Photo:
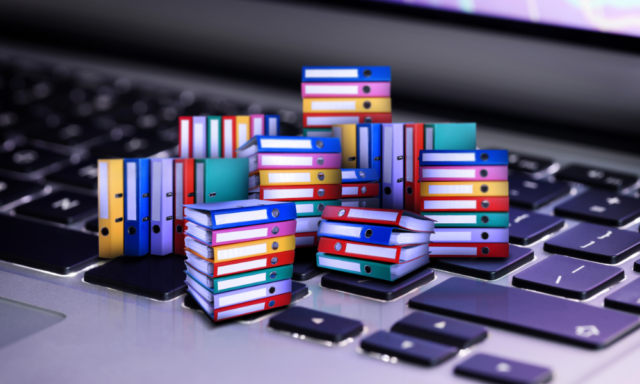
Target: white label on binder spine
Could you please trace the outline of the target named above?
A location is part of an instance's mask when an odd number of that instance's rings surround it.
[[[463,185],[429,185],[428,190],[428,194],[473,194],[473,184]]]
[[[462,231],[456,232],[441,232],[436,229],[435,233],[431,234],[430,239],[431,242],[441,242],[441,243],[445,242],[466,241],[472,241],[472,233],[467,231],[467,232]],[[430,249],[433,251],[433,248]]]
[[[261,162],[263,166],[313,166],[313,156],[288,156],[266,155],[261,156]]]
[[[247,246],[221,250],[218,251],[218,260],[225,260],[242,257],[253,255],[263,254],[267,252],[267,246],[266,242],[261,244],[258,244]]]
[[[471,179],[476,177],[475,169],[430,169],[424,168],[426,169],[422,169],[422,178],[434,178],[457,179],[461,179],[466,178]]]
[[[162,172],[162,166],[161,162],[157,161],[158,162],[152,162],[152,175],[151,180],[152,184],[151,201],[151,221],[161,221],[161,204],[162,196],[161,198],[162,190],[161,192]]]
[[[282,183],[290,183],[307,182],[311,182],[311,173],[269,173],[268,176],[269,183],[275,183],[273,184]]]
[[[252,239],[267,237],[268,233],[268,228],[259,228],[261,229],[245,230],[241,231],[225,232],[216,234],[216,243],[223,243],[233,241]]]
[[[317,232],[320,219],[319,217],[305,217],[301,218],[296,218],[296,233]]]
[[[316,95],[358,95],[358,85],[305,85],[305,93],[311,96]]]
[[[440,153],[428,152],[422,154],[422,161],[425,162],[475,162],[475,152],[459,153],[450,152]]]
[[[351,209],[347,216],[350,218],[358,218],[375,220],[380,221],[387,221],[394,222],[397,220],[399,213],[395,212],[377,211],[370,211],[358,209]]]
[[[181,137],[180,141],[181,145],[180,152],[180,158],[189,158],[189,150],[190,144],[189,140],[190,122],[187,120],[180,120],[180,133]]]
[[[339,124],[357,124],[360,120],[358,116],[306,116],[306,126],[327,126]]]
[[[218,275],[225,275],[230,274],[256,269],[263,268],[267,267],[267,259],[262,259],[260,260],[256,260],[218,267]]]
[[[267,288],[257,288],[259,289],[249,290],[250,291],[235,294],[231,294],[227,296],[220,297],[218,301],[220,306],[223,307],[229,306],[245,302],[256,300],[267,296]]]
[[[355,238],[359,240],[362,230],[363,229],[358,227],[354,227],[333,223],[325,222],[322,227],[323,236],[332,235],[336,235]]]
[[[357,196],[358,194],[358,187],[342,187],[342,195],[345,196]]]
[[[393,131],[393,126],[384,126],[383,149],[383,162],[384,160],[383,169],[383,183],[392,183],[392,153]]]
[[[238,143],[236,143],[236,144],[238,148],[245,144],[248,140],[247,133],[248,135],[247,124],[238,124]]]
[[[136,220],[137,215],[137,211],[136,207],[137,203],[137,164],[134,162],[126,162],[127,180],[126,190],[127,208],[127,215],[126,220],[130,221],[132,220]]]
[[[261,117],[254,117],[252,122],[253,126],[253,136],[265,135],[264,134],[264,125],[263,118]]]
[[[314,204],[296,204],[296,212],[297,214],[304,213],[313,213],[314,211]]]
[[[217,320],[223,320],[232,317],[234,317],[254,312],[260,311],[265,309],[265,303],[260,303],[242,307],[233,309],[225,311],[220,311],[217,316]]]
[[[340,269],[359,273],[361,268],[360,264],[355,262],[350,262],[346,261],[327,258],[323,257],[318,257],[318,264],[320,267],[324,267]]]
[[[196,163],[196,184],[197,188],[196,195],[196,203],[200,204],[204,202],[204,195],[205,191],[204,180],[204,163]]]
[[[219,120],[215,119],[210,119],[209,122],[210,129],[209,133],[210,143],[210,153],[209,158],[220,158],[219,147],[220,146],[219,139],[219,131],[220,129],[219,124]]]
[[[314,245],[315,237],[313,236],[305,236],[303,237],[296,237],[295,242],[296,246]]]
[[[99,184],[100,188],[99,195],[99,215],[100,219],[109,219],[109,183],[108,166],[109,166],[107,162],[99,162],[98,173],[99,171]]]
[[[368,255],[390,259],[395,259],[396,255],[396,250],[391,248],[387,248],[372,246],[349,243],[347,243],[345,252],[348,253],[364,255]]]
[[[424,200],[423,209],[429,211],[427,210],[438,209],[477,209],[477,201],[475,200]]]
[[[266,281],[266,273],[261,273],[253,275],[247,276],[226,280],[220,281],[218,284],[218,289],[222,290],[237,287],[244,285],[256,283]]]
[[[430,255],[447,255],[468,256],[474,256],[478,253],[476,247],[430,247]]]
[[[357,176],[355,171],[343,171],[341,172],[342,176],[342,179],[343,181],[348,180],[357,180]]]
[[[356,101],[355,100],[351,101],[311,101],[311,111],[356,111]]]
[[[406,168],[405,175],[405,181],[413,182],[414,153],[413,146],[413,127],[406,127],[405,144],[405,158],[406,156],[405,163]]]
[[[183,163],[175,163],[175,193],[176,191],[175,198],[175,211],[176,219],[181,220],[183,219]]]
[[[224,158],[233,158],[233,149],[234,151],[233,144],[233,120],[229,119],[223,119],[224,133]]]
[[[305,69],[305,77],[308,78],[351,78],[358,79],[358,69]]]
[[[438,224],[476,224],[477,220],[477,215],[436,215],[432,216],[426,215],[425,216],[431,219],[436,220]]]
[[[359,148],[359,168],[370,168],[369,159],[369,127],[360,127],[359,130],[358,144]]]
[[[308,188],[306,189],[289,189],[285,190],[281,189],[274,189],[276,190],[266,189],[264,191],[264,200],[275,199],[281,199],[304,198],[313,198],[314,192],[314,188]]]
[[[357,207],[359,206],[359,202],[358,200],[354,201],[348,201],[342,200],[341,202],[341,206],[350,207]]]
[[[206,136],[205,128],[204,124],[200,123],[194,123],[193,138],[194,147],[193,150],[193,158],[206,158],[206,140],[205,136]]]
[[[262,139],[260,142],[263,149],[312,149],[312,145],[311,140],[294,140],[272,139]]]
[[[216,225],[222,225],[236,223],[252,221],[263,220],[267,220],[267,213],[266,209],[252,211],[223,214],[214,215],[214,218]]]

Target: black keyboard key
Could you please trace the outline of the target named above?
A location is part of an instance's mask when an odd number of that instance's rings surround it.
[[[72,123],[56,129],[35,133],[28,136],[31,141],[34,145],[43,146],[47,148],[54,148],[59,150],[70,149],[79,146],[83,146],[88,147],[99,143],[108,136],[108,133],[100,130],[92,129],[85,124],[80,124]]]
[[[457,348],[401,334],[391,332],[379,331],[362,340],[361,344],[361,348],[366,351],[378,353],[411,362],[428,366],[434,366],[454,356],[458,350]]]
[[[560,205],[555,208],[555,214],[561,216],[612,226],[621,226],[629,223],[640,216],[640,200],[625,196],[619,196],[614,193],[600,190],[590,190]]]
[[[16,213],[37,218],[56,222],[64,224],[71,224],[77,222],[93,215],[97,214],[97,198],[70,192],[60,191],[36,200],[16,208]]]
[[[317,339],[333,342],[341,342],[348,338],[356,336],[362,332],[363,328],[363,324],[359,321],[303,307],[293,307],[284,312],[277,315],[270,319],[269,326],[274,329],[303,335]]]
[[[94,219],[85,223],[85,229],[89,231],[97,233],[98,231],[99,226],[99,222],[98,219]]]
[[[592,348],[604,348],[640,326],[640,318],[632,315],[524,290],[456,277],[452,277],[412,299],[409,304],[412,307],[515,331],[553,339]]]
[[[488,280],[496,280],[510,273],[528,263],[534,260],[534,252],[530,249],[509,245],[509,256],[506,258],[437,258],[431,259],[429,266],[438,269],[471,277]]]
[[[569,193],[570,189],[569,185],[563,182],[558,182],[552,183],[539,180],[534,180],[525,176],[516,174],[509,176],[509,205],[518,206],[531,209],[537,209]]]
[[[517,171],[529,173],[536,173],[549,170],[555,162],[551,159],[542,157],[516,153],[509,150],[509,168]]]
[[[28,173],[40,170],[57,165],[67,160],[67,157],[44,150],[33,147],[22,147],[8,153],[0,154],[0,168],[10,171],[24,173]]]
[[[552,255],[516,275],[512,278],[512,284],[517,287],[543,292],[549,294],[581,300],[587,299],[622,280],[625,272],[620,268],[608,266],[557,255]]]
[[[391,329],[392,332],[405,334],[464,349],[483,340],[487,337],[487,329],[481,326],[442,316],[423,312],[415,312],[396,323]]]
[[[525,245],[529,245],[558,230],[564,226],[564,219],[514,208],[510,208],[509,217],[509,242],[513,244]]]
[[[637,260],[634,264],[634,271],[639,272],[640,272],[640,260]]]
[[[0,206],[13,202],[25,196],[40,192],[44,189],[44,185],[32,182],[29,182],[14,180],[4,177],[0,177]]]
[[[557,179],[581,183],[595,187],[605,189],[617,191],[623,189],[636,183],[638,179],[636,175],[607,170],[598,168],[579,165],[571,165],[558,172],[555,176]]]
[[[635,232],[627,231],[595,224],[586,223],[582,223],[546,241],[544,245],[544,251],[551,253],[556,253],[592,261],[610,264],[616,264],[640,250],[640,234]]]
[[[47,176],[47,180],[73,186],[86,189],[95,190],[97,189],[97,160],[88,160],[73,166],[51,174],[52,175]]]
[[[617,309],[640,314],[640,279],[637,279],[627,284],[605,298],[604,303],[606,307]]]
[[[150,157],[165,151],[168,153],[175,147],[174,143],[161,141],[159,138],[153,135],[139,135],[125,140],[109,143],[94,147],[91,151],[93,157],[100,158],[139,158]]]
[[[537,384],[549,382],[552,377],[552,373],[549,369],[494,356],[479,353],[466,360],[455,368],[455,373],[492,382],[507,384]]]
[[[184,257],[175,253],[164,256],[149,255],[141,257],[118,257],[100,266],[85,272],[84,280],[89,283],[162,301],[170,300],[183,294],[186,290],[184,267]]]
[[[316,257],[317,247],[312,247],[310,248],[300,248],[295,250],[295,260],[293,264],[293,273],[292,280],[304,281],[308,280],[325,272],[323,269],[317,267]]]
[[[333,289],[348,293],[386,301],[393,300],[407,293],[432,281],[435,277],[433,270],[429,268],[423,267],[395,281],[391,282],[350,274],[338,272],[331,272],[323,276],[321,281],[321,285],[326,288]]]
[[[0,241],[0,259],[13,263],[64,275],[79,271],[98,261],[98,237],[93,235],[56,227],[9,216],[0,216],[0,223],[3,239],[12,239],[7,241]],[[32,241],[33,236],[37,236],[37,241]]]

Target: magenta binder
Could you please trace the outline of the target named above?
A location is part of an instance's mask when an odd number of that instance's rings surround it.
[[[467,166],[462,165],[458,166],[424,166],[420,167],[420,181],[506,181],[508,178],[508,166]]]
[[[390,123],[388,124],[383,124],[382,141],[382,208],[389,209],[404,209],[404,123]]]
[[[151,228],[150,253],[154,255],[166,255],[173,252],[173,159],[151,159]]]
[[[257,136],[265,136],[265,116],[261,114],[250,115],[250,138]]]
[[[330,82],[326,83],[310,82],[301,84],[303,98],[340,98],[357,96],[358,97],[390,97],[390,82],[344,82],[340,83]]]
[[[296,226],[296,220],[289,220],[287,221],[277,222],[241,227],[237,227],[212,231],[206,228],[191,222],[187,222],[187,227],[186,234],[198,241],[209,246],[218,246],[228,244],[258,240],[275,237],[287,236],[295,234]],[[202,238],[203,231],[211,234],[209,239]]]
[[[259,153],[249,158],[249,173],[253,172],[257,170],[284,169],[331,169],[340,168],[341,164],[341,153]]]

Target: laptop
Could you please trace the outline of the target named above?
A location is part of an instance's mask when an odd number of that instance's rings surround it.
[[[640,155],[639,7],[629,2],[603,1],[595,3],[533,0],[500,4],[490,1],[168,1],[50,2],[39,0],[6,1],[0,3],[0,229],[0,376],[7,382],[180,382],[212,380],[230,382],[407,382],[470,383],[490,379],[500,382],[614,383],[636,383],[635,366],[640,356],[640,332],[635,328],[640,304],[640,196],[639,191]],[[395,122],[477,121],[479,149],[509,149],[511,256],[505,261],[441,260],[431,263],[433,279],[392,300],[375,299],[322,286],[326,272],[302,256],[294,263],[295,302],[291,305],[361,322],[364,330],[340,343],[325,343],[268,325],[285,310],[213,324],[186,293],[183,259],[178,257],[100,260],[98,254],[96,158],[177,156],[177,116],[201,114],[280,114],[282,135],[302,134],[300,75],[303,65],[390,65]],[[386,331],[415,312],[438,317],[438,330],[455,323],[484,327],[487,337],[427,367],[389,353],[373,353],[361,343],[379,330]]]

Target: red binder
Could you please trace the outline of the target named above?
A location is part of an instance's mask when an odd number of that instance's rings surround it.
[[[509,197],[503,197],[420,197],[418,211],[443,212],[509,212]]]
[[[318,237],[317,232],[307,232],[303,233],[295,233],[296,241],[296,249],[299,248],[314,247],[318,245]]]
[[[253,313],[269,310],[276,308],[285,306],[291,304],[291,293],[284,294],[273,296],[256,300],[235,305],[214,310],[213,313],[214,314],[213,319],[215,322],[242,316]]]
[[[340,206],[326,206],[321,217],[323,219],[335,221],[359,223],[366,223],[383,225],[388,226],[394,226],[415,231],[420,231],[419,229],[408,227],[402,223],[404,218],[408,217],[412,219],[421,220],[425,218],[417,213],[402,210],[352,207]],[[427,233],[432,231],[423,231]]]
[[[313,128],[332,127],[332,125],[341,124],[372,123],[392,123],[392,113],[303,113],[303,126],[306,128]]]
[[[196,268],[199,271],[211,277],[218,277],[267,268],[287,265],[293,263],[295,258],[295,251],[288,251],[259,256],[248,258],[239,259],[217,263],[213,263],[212,259],[205,258],[188,248],[184,248],[196,256],[213,264],[213,273],[212,275],[200,269]]]
[[[375,197],[379,195],[380,188],[379,183],[351,183],[347,184],[342,184],[342,189],[341,194],[342,198],[370,197]]]
[[[330,184],[328,185],[315,185],[293,186],[262,186],[248,192],[251,194],[255,193],[257,198],[261,200],[284,201],[298,201],[321,200],[332,200],[341,198],[341,184]]]
[[[189,158],[193,157],[193,149],[191,144],[192,138],[192,116],[179,116],[179,152],[178,156],[181,158]]]
[[[417,246],[415,245],[391,246],[384,246],[332,238],[325,237],[321,237],[318,246],[318,252],[322,252],[335,255],[352,257],[356,258],[397,264],[406,262],[427,254],[429,248],[425,246],[425,254],[416,255],[408,260],[401,260],[401,253],[404,249]]]
[[[236,130],[236,116],[222,116],[222,123],[221,148],[222,146],[221,157],[224,158],[235,158],[236,156],[235,150],[237,149],[236,146],[235,130]]]
[[[509,243],[429,243],[430,254],[430,258],[463,257],[501,258],[508,257],[509,255]]]
[[[194,159],[174,159],[174,191],[173,195],[174,201],[174,253],[178,254],[185,255],[184,246],[184,238],[185,222],[183,205],[195,203],[194,163]],[[179,180],[178,164],[182,165],[182,178]]]
[[[419,166],[420,150],[424,150],[424,124],[420,123],[405,124],[405,159],[404,170],[405,176],[404,185],[405,189],[404,208],[410,211],[419,213],[420,187],[419,188],[420,170]]]

